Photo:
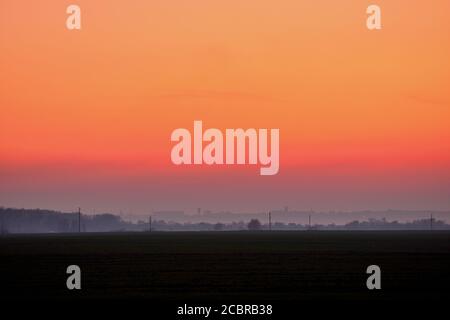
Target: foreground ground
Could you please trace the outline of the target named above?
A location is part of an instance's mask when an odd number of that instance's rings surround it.
[[[30,298],[35,299],[147,299],[178,302],[207,301],[222,303],[229,301],[240,302],[312,301],[320,299],[361,301],[376,300],[448,300],[450,287],[450,232],[328,232],[312,231],[306,232],[222,232],[139,233],[38,235],[12,235],[0,237],[0,297],[12,299]],[[66,267],[73,264],[79,265],[82,271],[82,291],[69,291],[66,287]],[[380,265],[382,273],[382,290],[370,291],[366,288],[366,267],[373,264]]]

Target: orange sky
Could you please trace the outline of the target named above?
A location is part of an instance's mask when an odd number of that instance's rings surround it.
[[[44,207],[68,210],[78,206],[107,210],[190,209],[205,205],[211,209],[256,210],[287,205],[300,209],[421,208],[450,210],[450,4],[449,0],[419,1],[297,1],[237,1],[161,1],[44,1],[0,0],[0,205],[23,207]],[[202,120],[206,128],[280,128],[280,174],[272,177],[259,177],[257,167],[200,168],[176,167],[170,161],[170,132],[179,127],[192,128],[193,120]],[[368,31],[365,25],[366,7],[373,2],[382,8],[382,31]],[[81,7],[82,31],[70,31],[65,28],[66,7],[73,2]]]

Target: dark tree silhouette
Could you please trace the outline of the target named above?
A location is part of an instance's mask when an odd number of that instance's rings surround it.
[[[214,230],[217,231],[222,231],[224,229],[225,225],[221,223],[216,223],[214,226]]]
[[[261,226],[262,228],[260,221],[257,219],[252,219],[248,224],[247,226],[249,230],[253,231],[257,230],[261,230]]]

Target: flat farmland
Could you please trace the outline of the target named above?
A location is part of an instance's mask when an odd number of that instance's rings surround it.
[[[390,231],[338,232],[320,231],[286,232],[163,232],[141,233],[105,233],[10,235],[0,237],[0,297],[10,299],[55,299],[59,300],[78,299],[87,300],[110,299],[140,299],[157,301],[225,303],[231,301],[236,303],[257,302],[315,301],[327,299],[337,301],[371,301],[448,300],[450,287],[450,232],[424,232]],[[70,265],[77,265],[81,268],[82,290],[67,290],[66,285],[66,268]],[[374,264],[381,267],[381,290],[368,290],[366,286],[366,267]]]

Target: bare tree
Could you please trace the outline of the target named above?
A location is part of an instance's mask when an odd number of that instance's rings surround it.
[[[259,220],[257,219],[253,219],[248,223],[247,228],[248,226],[248,230],[254,231],[259,230],[261,230],[262,226]]]

